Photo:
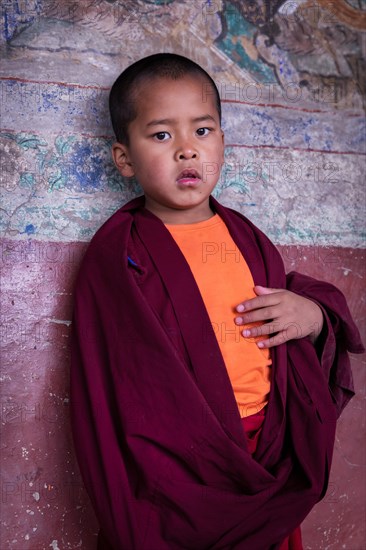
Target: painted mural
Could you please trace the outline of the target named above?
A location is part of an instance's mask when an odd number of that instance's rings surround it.
[[[97,526],[74,459],[68,420],[68,346],[72,309],[72,288],[82,254],[95,231],[120,205],[141,192],[136,181],[121,178],[112,164],[110,148],[114,138],[108,115],[108,92],[113,81],[126,66],[141,57],[161,51],[175,52],[193,58],[214,76],[222,99],[226,150],[225,163],[215,195],[223,203],[243,212],[278,245],[288,269],[296,269],[334,283],[345,292],[356,320],[364,320],[365,236],[365,190],[366,2],[362,0],[250,0],[207,0],[199,2],[184,0],[5,0],[1,5],[0,127],[1,259],[3,269],[1,342],[2,346],[1,396],[3,437],[1,550],[52,550],[95,549]],[[362,357],[353,359],[358,394],[340,421],[331,482],[326,498],[303,525],[306,550],[362,550],[366,535],[363,522],[365,496],[360,488],[363,472],[364,432],[352,429],[364,420]]]
[[[292,204],[291,215],[302,220],[297,237],[306,245],[321,233],[325,244],[331,240],[342,246],[360,246],[364,233],[359,221],[362,217],[359,180],[361,160],[365,150],[365,125],[363,106],[365,98],[365,61],[361,53],[366,22],[362,6],[354,6],[341,2],[314,5],[310,2],[205,2],[195,7],[185,2],[123,2],[92,1],[79,3],[55,1],[10,2],[4,3],[2,16],[5,64],[1,74],[3,130],[1,136],[4,188],[12,187],[10,203],[4,214],[3,228],[5,235],[24,236],[26,226],[32,225],[38,239],[60,238],[64,240],[88,239],[113,209],[139,191],[135,183],[122,182],[113,167],[108,152],[113,137],[106,108],[109,86],[120,69],[142,55],[162,49],[190,55],[205,66],[216,79],[224,105],[227,148],[227,168],[215,195],[232,206],[246,204],[253,218],[276,242],[293,243],[293,234],[271,216],[263,220],[250,196],[253,190],[262,204],[270,187],[274,193],[298,195],[310,173],[319,197],[324,195],[324,185],[332,184],[332,194],[346,195],[345,208],[336,224],[326,216],[327,203],[322,200],[323,210],[304,209],[304,202]],[[99,194],[89,226],[85,228],[85,211],[75,203],[91,192]],[[247,175],[253,163],[261,166],[261,173],[256,179]],[[12,159],[21,158],[21,172],[12,171]],[[261,158],[263,148],[269,156],[269,169],[263,166]],[[24,209],[17,208],[26,198],[29,219],[24,219]],[[69,222],[67,231],[60,231],[60,217]],[[323,221],[321,231],[313,232],[320,214]],[[128,38],[128,46],[121,49],[120,36]],[[296,154],[307,152],[306,160],[299,163]],[[32,190],[42,194],[42,201],[32,195]],[[77,192],[77,197],[70,199],[70,188]],[[291,150],[290,161],[284,152]],[[245,132],[240,122],[245,118]]]

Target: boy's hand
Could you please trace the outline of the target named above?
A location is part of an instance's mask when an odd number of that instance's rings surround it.
[[[261,340],[256,344],[261,348],[269,348],[293,339],[299,339],[310,335],[312,341],[314,344],[322,329],[323,323],[323,315],[319,306],[314,302],[287,290],[279,289],[272,289],[260,286],[254,286],[257,297],[244,301],[236,307],[236,311],[242,315],[235,318],[235,324],[240,325],[245,325],[256,322],[264,322],[263,325],[247,328],[241,333],[247,338],[268,335],[274,335]]]

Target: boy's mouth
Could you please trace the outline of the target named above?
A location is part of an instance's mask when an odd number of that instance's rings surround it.
[[[186,186],[193,186],[197,185],[201,182],[201,178],[198,172],[194,169],[185,169],[179,174],[177,178],[177,182],[179,185]]]

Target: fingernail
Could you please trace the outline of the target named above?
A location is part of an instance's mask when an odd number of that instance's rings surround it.
[[[264,343],[262,342],[258,342],[257,346],[260,348],[264,348]]]
[[[250,335],[250,330],[246,329],[242,332],[242,333],[244,337],[249,337]]]
[[[242,312],[246,309],[245,308],[242,304],[240,305],[238,305],[236,309],[238,312]]]
[[[241,317],[236,317],[235,320],[236,324],[242,324],[243,320],[243,318]]]

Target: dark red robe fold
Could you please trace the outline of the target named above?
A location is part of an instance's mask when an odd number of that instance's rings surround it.
[[[226,550],[230,549],[257,550],[278,549],[281,543],[301,522],[326,491],[333,448],[336,418],[354,392],[347,351],[361,352],[363,347],[343,296],[335,287],[295,273],[286,276],[280,255],[270,241],[242,215],[222,206],[212,198],[211,206],[224,220],[234,240],[247,261],[255,283],[274,288],[286,288],[319,302],[327,319],[316,350],[307,337],[272,349],[272,385],[266,417],[254,457],[248,451],[246,438],[224,362],[204,304],[187,262],[162,221],[144,208],[144,197],[139,197],[126,205],[110,218],[93,238],[83,261],[76,287],[73,330],[71,384],[72,422],[76,451],[84,481],[108,544],[115,550]]]

